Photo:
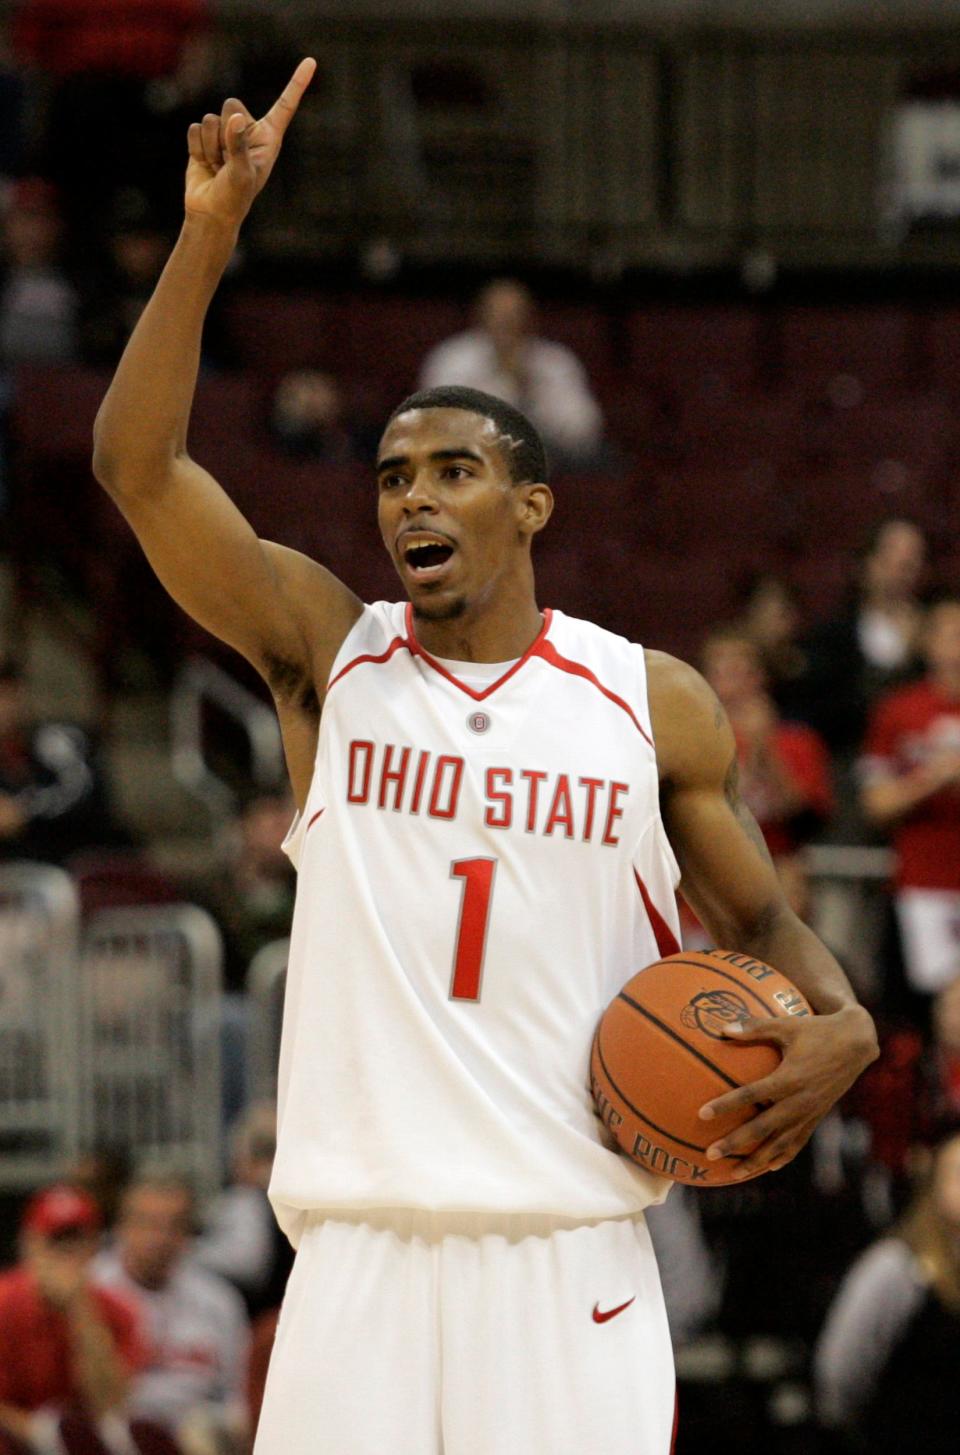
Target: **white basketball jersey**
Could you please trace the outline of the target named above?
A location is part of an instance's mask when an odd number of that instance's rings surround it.
[[[668,1185],[611,1151],[588,1089],[591,1038],[603,1009],[631,974],[678,946],[675,890],[679,874],[661,822],[643,649],[589,623],[548,612],[537,642],[498,681],[479,691],[459,681],[416,642],[409,605],[380,603],[364,609],[334,663],[322,715],[315,771],[306,806],[285,844],[299,872],[280,1059],[278,1148],[270,1192],[280,1223],[295,1241],[304,1211],[405,1207],[463,1212],[543,1213],[586,1220],[627,1215],[666,1195]]]

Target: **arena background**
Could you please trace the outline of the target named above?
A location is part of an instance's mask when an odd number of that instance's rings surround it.
[[[560,471],[555,518],[537,553],[541,600],[696,661],[708,629],[739,617],[750,579],[767,572],[797,594],[801,643],[844,607],[869,530],[890,516],[909,516],[927,537],[926,586],[960,587],[960,301],[960,4],[952,0],[725,0],[335,4],[214,0],[188,24],[146,1],[91,27],[79,60],[73,4],[0,4],[0,192],[7,242],[0,264],[0,693],[17,698],[0,725],[12,743],[27,724],[76,730],[77,794],[33,832],[2,828],[0,876],[0,1191],[7,1262],[24,1196],[103,1145],[178,1160],[211,1200],[227,1175],[226,1120],[272,1092],[288,887],[264,842],[284,813],[281,757],[270,711],[252,674],[169,604],[90,471],[91,425],[115,358],[177,227],[186,122],[233,92],[264,108],[303,53],[320,67],[212,314],[190,442],[262,533],[320,558],[369,600],[395,592],[375,528],[369,461],[379,421],[414,386],[427,351],[469,324],[475,295],[492,277],[520,278],[538,300],[537,332],[576,353],[605,416],[604,447],[587,466]],[[796,1166],[777,1178],[700,1199],[692,1243],[676,1253],[682,1453],[718,1448],[714,1422],[735,1428],[741,1451],[813,1452],[835,1448],[814,1419],[809,1354],[840,1276],[908,1198],[911,1133],[897,1054],[928,1045],[928,1009],[905,984],[889,909],[890,848],[858,816],[851,742],[832,745],[836,809],[801,846],[806,910],[892,1035],[869,1097],[853,1098]],[[277,386],[298,370],[321,372],[338,396],[336,425],[350,446],[325,458],[293,448],[276,430]],[[56,282],[32,297],[42,329],[11,315],[9,283],[20,266]],[[242,916],[243,869],[267,904],[256,934]]]

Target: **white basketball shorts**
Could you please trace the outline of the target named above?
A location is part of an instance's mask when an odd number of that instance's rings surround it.
[[[284,1299],[255,1448],[255,1455],[489,1455],[670,1455],[675,1419],[675,1379],[667,1320],[649,1234],[642,1218],[567,1225],[554,1219],[398,1212],[342,1216],[307,1223]]]

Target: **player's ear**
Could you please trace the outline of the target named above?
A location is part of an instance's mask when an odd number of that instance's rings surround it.
[[[525,483],[516,487],[517,495],[517,506],[521,531],[531,536],[543,529],[553,511],[554,498],[550,487],[543,482]]]

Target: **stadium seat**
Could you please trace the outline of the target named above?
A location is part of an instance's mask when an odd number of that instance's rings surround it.
[[[779,315],[776,333],[778,369],[785,383],[817,393],[838,375],[850,375],[861,381],[865,388],[872,390],[915,382],[920,355],[921,330],[914,312],[904,307],[889,305],[874,307],[798,307],[786,309]]]
[[[74,856],[67,865],[79,892],[82,915],[85,919],[102,909],[134,906],[178,903],[183,900],[183,893],[174,882],[137,853],[103,852],[88,851]]]
[[[763,323],[758,310],[742,307],[667,308],[656,306],[636,310],[629,319],[630,371],[636,379],[660,381],[683,395],[717,392],[723,394],[755,385],[762,375],[763,347]]]

